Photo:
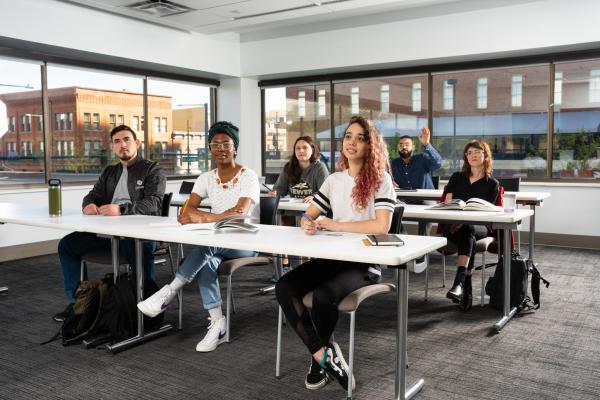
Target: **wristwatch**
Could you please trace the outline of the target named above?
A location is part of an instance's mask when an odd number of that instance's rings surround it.
[[[125,215],[124,214],[126,210],[125,204],[120,204],[119,206],[119,210],[121,215]]]

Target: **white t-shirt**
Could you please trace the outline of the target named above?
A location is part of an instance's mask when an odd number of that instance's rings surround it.
[[[344,222],[350,222],[376,219],[375,210],[384,209],[393,212],[396,202],[396,196],[391,177],[387,172],[384,173],[380,186],[374,197],[370,199],[366,208],[360,210],[353,204],[352,191],[355,185],[355,179],[349,175],[348,170],[334,173],[329,176],[315,195],[311,203],[315,205],[321,212],[325,214],[331,209],[333,213],[333,220]]]
[[[212,212],[219,214],[235,206],[241,197],[245,197],[250,198],[252,202],[248,214],[252,216],[251,222],[255,223],[259,223],[260,219],[260,210],[258,205],[260,204],[260,190],[258,177],[255,172],[247,168],[243,167],[229,182],[221,183],[216,169],[204,173],[197,178],[192,191],[198,195],[203,199],[208,198],[211,205]]]

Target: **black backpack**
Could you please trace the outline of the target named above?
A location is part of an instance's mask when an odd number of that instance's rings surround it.
[[[101,326],[102,305],[107,294],[107,286],[104,280],[88,280],[79,282],[74,294],[75,302],[66,317],[59,331],[50,339],[40,344],[47,344],[61,337],[63,346],[81,343],[85,339],[96,334],[100,330]]]
[[[548,288],[550,283],[542,277],[532,261],[523,257],[516,252],[511,253],[511,265],[510,300],[510,308],[517,307],[519,311],[526,309],[539,309],[540,305],[540,281],[543,281],[545,286]],[[504,296],[503,285],[503,256],[500,255],[494,275],[488,279],[485,287],[485,291],[490,297],[490,305],[495,308],[502,309]],[[529,273],[532,273],[531,284],[531,290],[532,298],[527,297],[527,282]]]
[[[136,284],[133,277],[127,274],[121,274],[118,278],[116,284],[113,281],[113,274],[107,274],[103,281],[107,284],[107,293],[103,300],[102,307],[102,312],[100,324],[100,329],[110,333],[110,342],[116,342],[130,338],[137,334],[137,315]],[[162,326],[164,318],[162,313],[153,318],[144,316],[144,332],[154,331]],[[147,280],[144,284],[144,299],[158,291],[158,287],[154,280]]]
[[[136,285],[133,278],[126,273],[119,276],[115,285],[112,273],[107,275],[101,280],[81,281],[75,291],[75,303],[56,335],[41,344],[46,344],[56,340],[60,335],[64,346],[78,344],[87,339],[91,342],[85,345],[91,347],[108,342],[117,342],[137,335],[137,314]],[[144,331],[148,332],[159,329],[163,325],[164,313],[152,318],[144,316]],[[158,291],[158,286],[152,279],[144,283],[144,299]]]

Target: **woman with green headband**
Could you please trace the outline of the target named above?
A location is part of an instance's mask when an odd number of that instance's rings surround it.
[[[239,142],[239,129],[230,122],[217,122],[210,128],[208,138],[212,157],[218,168],[204,173],[197,179],[187,204],[178,220],[181,224],[215,222],[230,214],[244,214],[252,216],[252,222],[259,223],[259,199],[260,193],[258,177],[255,172],[236,163],[235,158]],[[204,308],[210,313],[208,331],[203,340],[197,344],[196,351],[205,352],[214,350],[217,346],[225,341],[226,333],[226,319],[222,312],[220,291],[217,273],[218,266],[224,260],[255,256],[256,252],[221,248],[208,246],[195,246],[180,266],[173,281],[152,296],[138,304],[138,308],[146,315],[154,316],[164,311],[179,289],[194,279],[197,274],[199,289]],[[211,205],[211,213],[197,210],[203,198],[209,198]]]

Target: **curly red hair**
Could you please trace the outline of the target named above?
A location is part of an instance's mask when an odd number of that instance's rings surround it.
[[[377,128],[366,118],[359,116],[353,116],[350,120],[344,132],[344,134],[351,125],[356,123],[360,125],[364,131],[365,137],[369,145],[362,168],[355,180],[356,183],[353,189],[352,194],[353,203],[360,209],[364,209],[368,206],[369,201],[380,187],[384,173],[389,170],[389,161],[387,147]],[[349,168],[348,160],[342,151],[339,158],[338,168],[343,171]]]

